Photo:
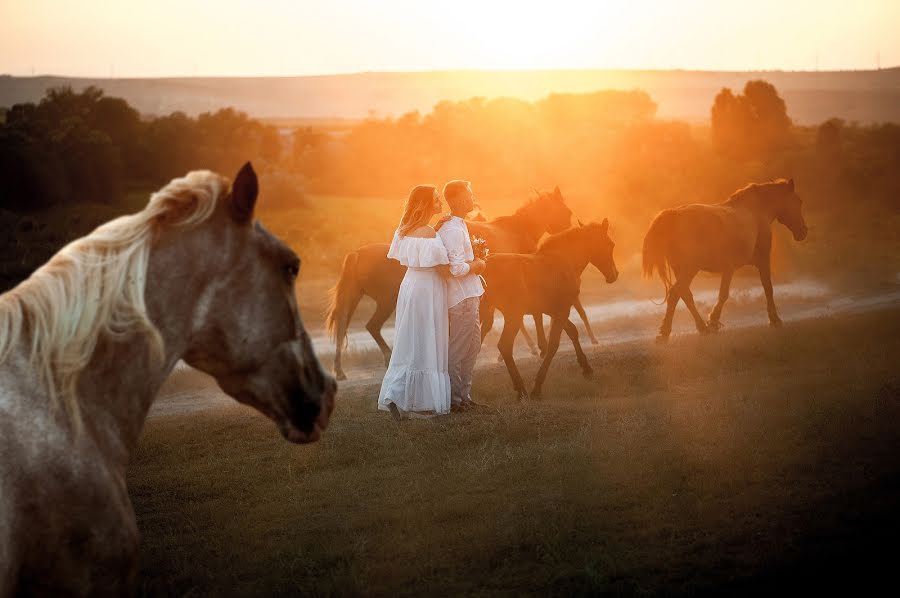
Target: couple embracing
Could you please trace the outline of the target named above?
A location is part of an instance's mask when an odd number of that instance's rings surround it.
[[[475,257],[469,233],[464,217],[474,208],[474,196],[469,181],[450,181],[444,186],[443,193],[451,214],[441,219],[436,230],[429,225],[432,217],[442,211],[441,197],[434,186],[423,185],[415,187],[407,198],[400,224],[394,235],[388,254],[407,268],[397,299],[394,347],[378,400],[378,409],[390,411],[395,419],[431,417],[455,411],[464,411],[476,406],[470,395],[473,371],[481,345],[479,305],[484,289],[479,275],[484,271],[485,262]]]

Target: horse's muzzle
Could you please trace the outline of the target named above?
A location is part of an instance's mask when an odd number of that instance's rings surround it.
[[[337,384],[333,377],[326,375],[323,380],[323,388],[318,403],[306,400],[300,410],[299,418],[301,421],[279,426],[282,434],[288,441],[301,444],[315,442],[319,440],[322,434],[328,426],[330,418],[335,406],[335,400],[337,388]]]

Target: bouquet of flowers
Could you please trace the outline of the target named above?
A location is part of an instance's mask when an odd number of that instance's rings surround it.
[[[471,240],[474,256],[476,258],[486,260],[490,252],[485,239],[472,235]]]

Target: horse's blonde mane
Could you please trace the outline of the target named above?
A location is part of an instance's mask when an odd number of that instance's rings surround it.
[[[783,185],[787,185],[789,181],[783,178],[779,178],[768,182],[762,183],[750,183],[732,193],[727,201],[739,201],[760,191],[767,191]]]
[[[148,317],[144,295],[150,250],[157,233],[164,228],[195,226],[211,217],[218,199],[230,189],[228,179],[208,171],[195,171],[171,182],[153,195],[142,211],[107,222],[88,235],[70,243],[16,288],[0,296],[0,362],[4,361],[18,342],[31,342],[27,354],[29,366],[47,390],[53,403],[62,405],[76,423],[80,424],[76,389],[80,373],[89,363],[102,335],[120,336],[137,332],[145,334],[154,358],[162,359],[164,349],[162,337]]]

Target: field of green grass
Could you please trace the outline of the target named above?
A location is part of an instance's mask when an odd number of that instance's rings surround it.
[[[860,592],[895,578],[900,496],[900,307],[867,313],[793,322],[780,331],[762,327],[727,331],[713,337],[682,336],[661,347],[644,341],[587,349],[597,373],[592,380],[582,379],[572,354],[560,355],[550,372],[543,402],[516,403],[503,366],[484,366],[476,376],[474,393],[490,410],[399,424],[375,408],[377,383],[342,390],[330,428],[318,444],[297,447],[282,440],[271,421],[242,406],[149,420],[127,479],[142,535],[141,595],[547,595],[744,593],[837,590]],[[526,380],[534,377],[536,362],[522,364]]]

